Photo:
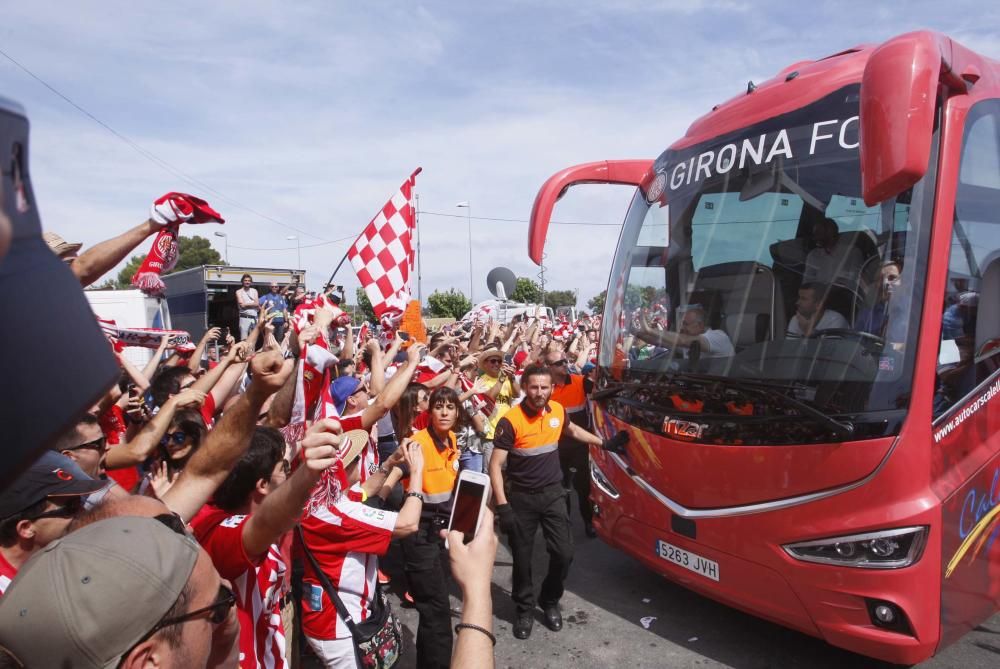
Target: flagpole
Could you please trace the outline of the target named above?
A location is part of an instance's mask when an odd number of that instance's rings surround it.
[[[326,283],[326,286],[330,286],[333,284],[333,280],[335,276],[341,267],[347,259],[349,251],[348,251],[337,265],[330,277]]]
[[[422,283],[421,260],[420,232],[419,219],[419,194],[414,195],[416,203],[415,212],[416,244],[417,265],[418,285],[418,302],[422,303]]]

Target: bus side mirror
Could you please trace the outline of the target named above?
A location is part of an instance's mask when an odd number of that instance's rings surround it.
[[[905,34],[888,41],[874,50],[865,67],[860,92],[860,156],[863,198],[867,205],[873,206],[913,186],[926,172],[930,156],[938,86],[951,54],[951,41],[928,30]]]
[[[547,232],[554,206],[570,187],[584,183],[629,185],[638,186],[652,166],[653,160],[622,160],[618,161],[602,161],[578,165],[564,169],[552,176],[543,184],[536,197],[531,214],[529,232],[529,257],[540,266]]]

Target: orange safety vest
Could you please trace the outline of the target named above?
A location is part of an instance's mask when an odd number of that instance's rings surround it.
[[[566,385],[553,385],[551,400],[555,401],[562,405],[568,414],[578,413],[586,410],[587,399],[584,386],[584,378],[582,375],[570,374]]]
[[[519,404],[506,413],[504,417],[510,422],[514,433],[514,448],[510,450],[509,456],[520,457],[540,456],[557,451],[559,439],[566,419],[565,411],[562,405],[554,401],[550,401],[544,409],[535,416],[528,416]]]
[[[424,458],[423,485],[422,489],[425,503],[432,504],[439,504],[447,502],[451,499],[458,475],[458,467],[460,452],[457,446],[456,436],[453,432],[449,431],[447,447],[443,450],[439,450],[430,432],[430,427],[416,433],[412,438],[416,442],[421,446]]]

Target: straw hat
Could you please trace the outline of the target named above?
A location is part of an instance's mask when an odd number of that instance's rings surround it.
[[[503,354],[498,348],[489,348],[479,354],[477,360],[478,365],[480,369],[486,370],[485,363],[489,358],[496,357],[500,357],[502,362]]]
[[[43,238],[51,250],[59,257],[77,252],[82,247],[82,243],[70,243],[56,233],[50,232],[43,232]]]
[[[345,468],[351,465],[360,454],[369,441],[369,432],[360,428],[343,433],[338,455]]]

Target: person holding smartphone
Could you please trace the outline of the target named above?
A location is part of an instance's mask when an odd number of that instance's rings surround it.
[[[454,429],[462,406],[455,390],[449,387],[439,387],[431,393],[429,401],[430,425],[416,433],[411,440],[403,440],[403,445],[414,442],[420,445],[425,465],[421,493],[408,492],[407,499],[416,494],[422,496],[423,502],[419,531],[403,540],[404,565],[411,595],[419,614],[419,620],[416,638],[417,654],[417,666],[423,669],[443,669],[449,667],[452,653],[453,637],[451,625],[448,588],[442,568],[443,540],[439,532],[447,526],[451,509],[452,497],[459,471],[460,454]]]

